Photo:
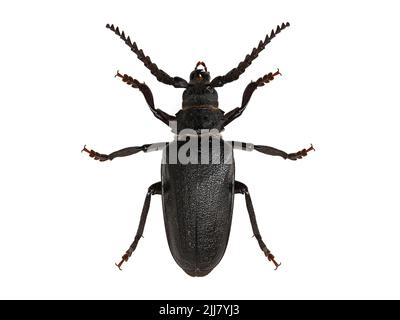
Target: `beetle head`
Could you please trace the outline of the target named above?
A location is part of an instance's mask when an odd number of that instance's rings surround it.
[[[208,84],[210,81],[210,74],[207,70],[206,64],[204,62],[200,61],[196,63],[196,65],[194,70],[191,72],[190,77],[190,83],[193,84],[200,84],[200,83],[204,84]],[[198,68],[201,66],[203,68]]]
[[[199,61],[196,65],[194,70],[190,73],[190,80],[189,84],[183,93],[182,108],[209,106],[218,107],[218,95],[215,89],[209,85],[210,83],[210,75],[204,62]]]

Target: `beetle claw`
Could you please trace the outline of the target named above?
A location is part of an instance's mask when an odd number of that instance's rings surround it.
[[[268,260],[273,262],[275,266],[275,269],[273,270],[277,270],[280,265],[281,267],[281,263],[277,263],[274,256],[275,255],[269,254],[268,253],[268,257],[267,255]]]
[[[109,155],[101,154],[93,150],[90,150],[86,148],[86,144],[81,151],[81,152],[85,152],[88,153],[90,157],[96,159],[94,160],[98,160],[102,162],[111,159],[107,156]]]
[[[120,269],[118,270],[122,271],[122,268],[121,267],[124,261],[125,260],[121,260],[121,262],[117,264],[116,262],[115,265]]]
[[[273,76],[277,76],[278,75],[282,76],[282,73],[281,75],[280,71],[278,67],[277,70],[273,75]]]
[[[123,263],[128,261],[129,257],[127,253],[125,253],[122,257],[121,261],[117,264],[116,262],[115,264],[119,269],[120,270],[122,271],[122,268],[121,267]]]
[[[90,152],[86,147],[86,143],[81,151],[81,152],[85,152],[83,151],[90,153]]]
[[[288,154],[288,158],[291,160],[295,160],[300,159],[308,155],[308,152],[313,151],[315,151],[315,149],[311,143],[310,146],[308,149],[305,149],[305,148],[300,151],[296,152],[297,153],[292,153]]]

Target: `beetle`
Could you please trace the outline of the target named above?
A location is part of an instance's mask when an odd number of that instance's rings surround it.
[[[292,160],[301,159],[314,149],[312,145],[298,152],[290,153],[268,146],[237,142],[228,142],[223,140],[220,134],[229,123],[241,116],[255,90],[275,79],[280,74],[279,69],[275,72],[271,72],[248,84],[244,91],[241,106],[226,113],[219,108],[216,88],[237,80],[240,76],[272,39],[283,30],[289,27],[289,23],[283,23],[275,28],[237,66],[224,75],[212,79],[205,63],[200,60],[190,74],[189,81],[179,77],[172,77],[162,70],[122,31],[113,25],[105,25],[123,40],[158,80],[165,84],[184,89],[182,99],[182,108],[173,116],[155,107],[153,95],[150,89],[146,84],[118,71],[115,76],[132,87],[140,90],[154,116],[171,127],[175,137],[174,141],[166,143],[157,143],[125,148],[108,154],[103,154],[84,147],[82,151],[88,153],[90,157],[100,161],[109,161],[119,157],[129,156],[141,152],[163,150],[163,161],[161,165],[161,181],[153,184],[149,187],[145,199],[136,235],[133,242],[116,266],[120,269],[123,263],[127,261],[135,250],[144,230],[152,195],[162,195],[163,210],[166,234],[171,253],[178,265],[190,276],[204,276],[211,272],[221,260],[225,252],[230,232],[235,194],[244,194],[246,205],[254,235],[266,257],[275,265],[275,270],[280,266],[260,235],[252,202],[248,188],[245,184],[235,180],[235,168],[233,149],[239,149],[249,151],[255,150],[265,154]],[[198,143],[187,145],[191,140],[201,139],[201,148]],[[200,157],[203,161],[199,163],[192,156]]]

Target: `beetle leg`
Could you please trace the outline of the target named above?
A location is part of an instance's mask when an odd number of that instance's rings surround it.
[[[287,155],[287,158],[291,160],[295,160],[300,159],[306,156],[307,156],[308,152],[312,151],[316,151],[315,150],[312,144],[311,145],[308,149],[302,149],[302,150],[295,153],[291,153]]]
[[[93,150],[90,150],[86,148],[86,144],[81,151],[82,152],[86,152],[88,153],[90,157],[94,158],[96,160],[102,161],[102,162],[107,160],[111,160],[108,155],[104,154],[101,154]]]
[[[259,87],[263,86],[273,80],[276,76],[281,75],[282,75],[279,70],[278,68],[277,71],[274,73],[271,72],[267,74],[255,81],[250,82],[245,89],[243,93],[242,102],[241,107],[237,108],[236,108],[225,114],[224,119],[224,126],[225,126],[241,115],[245,109],[254,91]]]
[[[144,144],[146,145],[125,148],[111,153],[111,154],[107,155],[105,154],[101,154],[92,150],[88,150],[85,145],[83,149],[82,148],[82,152],[86,152],[90,155],[89,156],[95,159],[100,161],[113,160],[114,158],[121,157],[129,156],[137,153],[141,151],[146,152],[156,151],[161,150],[167,145],[167,142],[161,142],[163,143]]]
[[[250,194],[246,185],[236,180],[234,186],[235,190],[235,194],[238,193],[244,194],[245,196],[246,205],[248,212],[254,236],[257,240],[260,247],[269,261],[273,262],[275,266],[275,271],[282,263],[277,263],[274,256],[263,241],[259,231],[255,213]]]
[[[142,83],[130,76],[126,74],[121,74],[118,70],[115,76],[115,77],[119,77],[122,81],[135,88],[139,89],[142,93],[150,109],[156,118],[157,118],[166,124],[169,125],[172,120],[173,122],[176,118],[168,114],[162,110],[160,109],[155,108],[153,95],[150,89],[144,82]]]
[[[122,271],[121,267],[123,263],[128,261],[130,257],[135,250],[139,241],[142,236],[144,229],[149,209],[150,208],[151,196],[155,194],[161,194],[161,181],[150,186],[146,195],[139,224],[136,235],[134,240],[127,251],[126,252],[122,257],[121,261],[117,264],[116,262],[115,265]]]
[[[310,147],[306,150],[305,148],[300,151],[293,153],[289,153],[289,154],[284,151],[277,149],[273,147],[261,145],[254,145],[250,143],[246,143],[234,141],[231,143],[233,144],[233,148],[242,150],[249,151],[255,150],[262,153],[273,156],[279,156],[285,159],[295,160],[300,159],[308,155],[308,152],[313,151],[315,151],[315,149],[311,143]]]
[[[262,153],[274,156],[280,156],[285,159],[295,160],[300,159],[301,159],[306,156],[307,156],[308,152],[313,151],[311,150],[316,151],[315,150],[312,144],[311,145],[308,149],[302,149],[302,150],[295,153],[289,153],[289,154],[281,150],[272,147],[259,145],[254,145],[254,149]]]
[[[115,265],[122,271],[121,267],[124,262],[128,261],[129,257],[128,254],[124,254],[122,257],[122,260],[117,264],[116,262]]]
[[[274,254],[273,256],[270,252],[269,254],[266,254],[266,255],[268,259],[268,260],[273,262],[275,266],[275,270],[277,270],[280,265],[281,267],[281,263],[277,263],[275,259]]]

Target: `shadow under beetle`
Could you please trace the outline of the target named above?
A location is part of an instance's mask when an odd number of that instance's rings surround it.
[[[179,266],[190,276],[204,276],[211,272],[223,257],[229,237],[234,199],[234,195],[238,193],[244,194],[247,208],[254,236],[268,260],[274,263],[276,270],[280,265],[275,260],[274,256],[263,241],[259,231],[253,206],[247,185],[235,180],[235,168],[233,154],[235,148],[249,151],[256,150],[262,153],[287,159],[296,160],[306,156],[309,151],[314,150],[312,145],[308,148],[295,153],[287,153],[272,147],[245,143],[224,141],[219,134],[227,125],[242,114],[255,90],[274,79],[281,72],[269,73],[255,81],[250,82],[244,90],[241,106],[234,109],[227,113],[218,108],[218,97],[215,87],[221,87],[237,79],[272,39],[284,29],[288,27],[290,23],[283,23],[265,37],[239,65],[224,75],[212,79],[204,62],[198,62],[191,73],[189,82],[179,77],[172,77],[162,70],[117,27],[107,24],[107,27],[121,38],[160,82],[179,88],[185,89],[183,93],[182,108],[174,117],[155,107],[152,92],[148,86],[126,74],[115,74],[125,83],[140,90],[155,117],[174,128],[175,137],[174,142],[150,144],[122,149],[107,155],[83,148],[92,158],[102,161],[132,155],[141,151],[145,152],[163,150],[163,162],[161,166],[161,181],[153,184],[148,188],[136,236],[133,242],[122,258],[121,262],[116,265],[121,269],[123,262],[127,261],[134,251],[143,233],[152,195],[158,194],[162,196],[164,219],[167,238],[172,255]],[[179,158],[172,162],[171,154],[180,152],[186,156],[196,155],[209,162],[183,161]],[[202,149],[197,143],[194,148],[185,146],[193,137],[202,139]]]

